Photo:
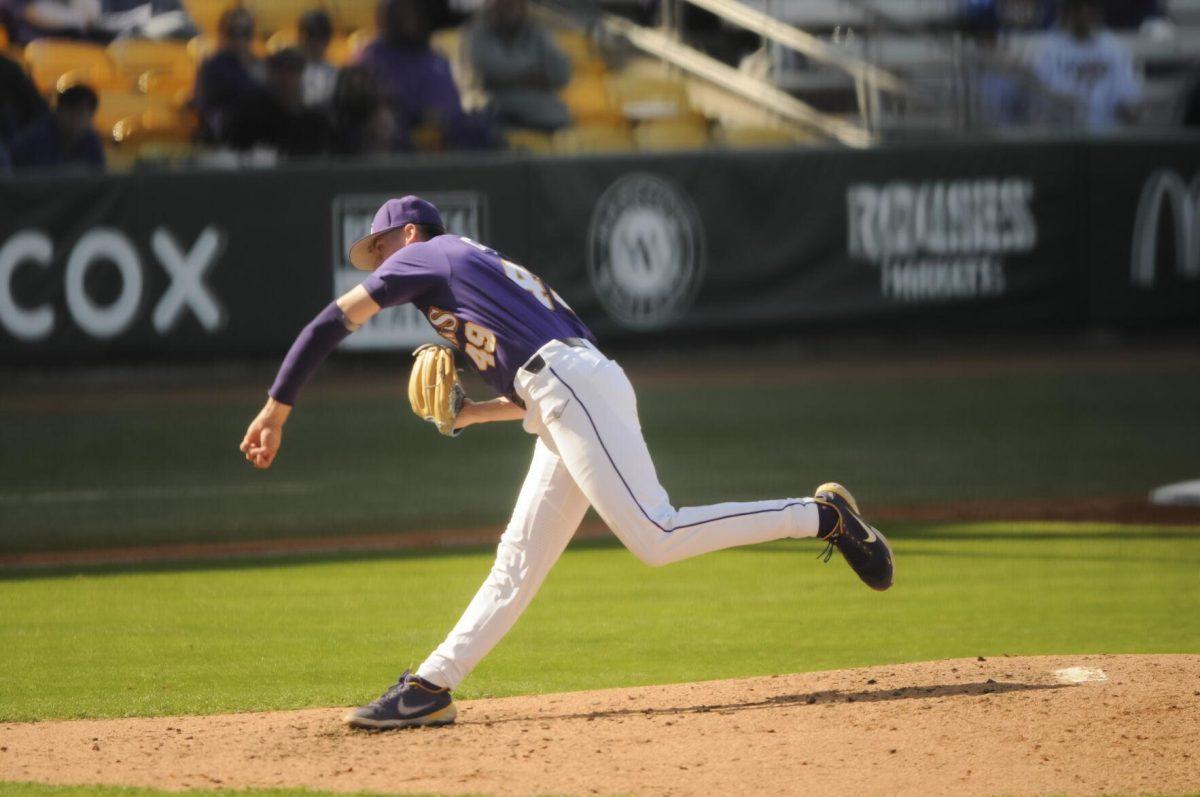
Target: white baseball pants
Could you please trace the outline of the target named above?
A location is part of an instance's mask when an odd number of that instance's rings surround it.
[[[593,348],[572,347],[555,340],[539,350],[546,366],[536,375],[520,369],[514,388],[526,405],[524,428],[538,437],[531,466],[510,521],[501,538],[492,570],[450,634],[419,668],[417,675],[443,687],[455,688],[516,622],[573,536],[590,504],[626,547],[649,566],[660,566],[715,550],[791,537],[816,537],[819,512],[809,498],[723,504],[675,509],[658,479],[640,428],[634,392],[622,368]]]

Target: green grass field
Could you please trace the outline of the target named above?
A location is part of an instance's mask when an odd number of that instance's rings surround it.
[[[631,369],[647,439],[661,477],[677,504],[805,494],[824,480],[842,479],[870,506],[925,502],[1142,495],[1157,484],[1200,477],[1200,358],[1177,357],[1147,363],[1134,354],[1123,361],[1062,358],[1045,364],[963,372],[925,370],[826,372],[820,363],[776,361],[769,370],[721,379],[720,364],[690,359],[704,386],[649,378],[656,370],[645,364]],[[260,403],[271,369],[265,365],[261,385],[128,391],[123,383],[49,389],[35,384],[0,390],[0,553],[145,543],[327,535],[503,525],[528,464],[533,442],[515,423],[475,428],[448,442],[409,414],[398,373],[393,396],[378,389],[357,393],[354,383],[328,374],[306,395],[287,428],[281,457],[269,473],[250,470],[235,448]]]
[[[460,688],[462,698],[700,680],[962,656],[1049,653],[1200,652],[1200,585],[1200,530],[1066,524],[995,524],[896,527],[897,582],[887,594],[864,588],[838,558],[825,567],[816,560],[817,543],[797,541],[726,551],[659,569],[646,568],[620,547],[587,543],[570,548],[519,625]],[[489,550],[303,562],[252,563],[0,579],[0,643],[7,665],[0,720],[200,713],[357,704],[378,694],[406,665],[418,663],[449,628],[489,569]]]

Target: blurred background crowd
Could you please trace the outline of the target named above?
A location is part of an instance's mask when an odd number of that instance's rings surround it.
[[[672,0],[622,0],[531,3],[514,0],[0,0],[0,174],[51,168],[125,169],[137,163],[269,166],[282,160],[506,149],[561,153],[803,145],[836,140],[841,119],[862,118],[877,139],[1058,133],[1098,135],[1200,125],[1200,0],[750,0],[744,8],[816,41],[799,51],[689,3]],[[752,92],[702,90],[680,70],[633,47],[604,22],[609,17],[639,34],[685,43],[700,67],[723,66],[765,88],[757,102]],[[818,123],[804,125],[772,113],[790,98],[799,101]]]

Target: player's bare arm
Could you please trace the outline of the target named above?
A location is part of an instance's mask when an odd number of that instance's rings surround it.
[[[460,411],[455,424],[455,429],[462,429],[472,425],[483,423],[522,420],[526,411],[506,397],[500,397],[492,400],[481,402],[474,402],[467,400]]]

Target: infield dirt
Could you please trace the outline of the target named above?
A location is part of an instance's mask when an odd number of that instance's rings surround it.
[[[183,717],[66,721],[0,725],[0,781],[125,784],[167,788],[309,787],[318,789],[450,794],[827,795],[1000,795],[1185,794],[1200,791],[1200,655],[1118,656],[1082,655],[964,659],[713,682],[463,701],[456,726],[373,734],[349,731],[340,724],[341,709]],[[1055,672],[1072,666],[1102,671],[1106,679],[1068,685]]]

